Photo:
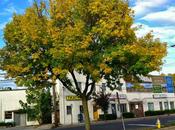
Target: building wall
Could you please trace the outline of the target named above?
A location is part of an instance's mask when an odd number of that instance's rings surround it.
[[[26,94],[25,89],[16,89],[18,90],[3,91],[5,90],[0,91],[0,122],[13,122],[14,120],[14,112],[20,109],[22,109],[22,108],[19,102],[20,100],[24,102],[26,102]],[[5,112],[8,111],[12,112],[12,119],[5,119]],[[31,125],[38,124],[38,122],[34,121],[27,121],[27,117],[26,119],[26,125]]]
[[[133,103],[137,103],[140,102],[143,107],[143,117],[145,111],[148,111],[148,103],[153,103],[154,109],[155,110],[160,110],[160,107],[159,102],[162,102],[163,110],[165,110],[164,102],[168,102],[169,110],[170,108],[170,102],[174,102],[175,105],[175,98],[174,93],[163,93],[143,92],[127,92],[127,88],[126,83],[125,81],[121,79],[122,84],[123,82],[122,89],[121,91],[114,90],[116,91],[112,91],[108,88],[106,88],[106,92],[108,93],[109,92],[112,94],[110,103],[108,111],[109,114],[113,113],[112,112],[111,104],[115,104],[116,110],[116,114],[118,118],[119,116],[120,118],[121,114],[119,110],[118,103],[116,96],[116,92],[120,93],[119,94],[120,100],[120,104],[126,104],[126,112],[131,112],[131,106],[129,106]],[[69,124],[73,123],[74,124],[79,123],[78,120],[78,114],[80,113],[79,106],[83,104],[81,102],[80,100],[76,100],[68,101],[66,98],[66,96],[75,95],[71,93],[67,90],[67,89],[63,87],[61,83],[58,83],[57,86],[59,93],[59,99],[60,119],[60,123],[63,124]],[[93,104],[94,104],[92,100],[91,99],[88,103],[89,107],[89,111],[90,119],[93,120],[94,120],[93,111]],[[70,106],[71,104],[73,108],[72,112],[73,111],[72,115],[67,115],[67,113],[66,106]],[[97,93],[104,82],[105,84],[105,81],[103,80],[97,84],[96,85],[96,91]],[[78,82],[79,82],[83,83],[82,84],[83,87],[85,83],[85,78],[81,77],[83,76],[78,76]],[[103,113],[99,108],[98,110],[98,114],[103,114]]]

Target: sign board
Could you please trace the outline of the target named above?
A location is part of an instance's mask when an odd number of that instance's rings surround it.
[[[127,99],[127,98],[126,94],[119,94],[119,99]],[[110,99],[117,99],[117,98],[116,94],[111,94]]]
[[[153,98],[167,98],[167,95],[165,94],[153,94]]]
[[[152,87],[153,93],[162,93],[162,86],[160,85],[153,85],[153,89]]]
[[[171,76],[166,76],[165,78],[166,82],[166,86],[168,94],[169,93],[174,93],[174,91],[173,80]]]
[[[152,88],[153,87],[152,83],[140,83],[141,86],[144,86],[144,88]]]
[[[69,101],[78,101],[82,99],[78,96],[66,96],[66,100]]]
[[[151,77],[144,76],[142,75],[138,75],[139,79],[143,82],[152,82],[152,81]]]
[[[135,106],[135,109],[138,109],[139,107],[137,103]]]
[[[158,85],[165,84],[165,80],[163,76],[152,76],[152,81],[153,85]]]

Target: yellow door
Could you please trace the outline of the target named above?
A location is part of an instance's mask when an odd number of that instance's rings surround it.
[[[94,120],[97,121],[99,119],[98,108],[95,106],[93,106],[93,112]]]

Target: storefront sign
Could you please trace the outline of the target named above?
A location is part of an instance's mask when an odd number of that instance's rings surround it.
[[[144,82],[152,82],[152,81],[151,77],[147,77],[142,75],[140,75],[138,76],[141,81]]]
[[[127,99],[127,98],[126,94],[119,94],[119,99]],[[117,99],[117,96],[114,94],[113,93],[110,97],[110,99]]]
[[[167,89],[168,94],[169,93],[174,93],[174,91],[173,80],[171,76],[167,76],[165,77]]]
[[[145,87],[143,88],[152,88],[153,87],[152,83],[141,83],[140,85]]]
[[[162,86],[160,85],[153,85],[153,89],[152,87],[153,91],[153,93],[162,93]]]
[[[78,96],[66,96],[66,100],[69,101],[77,101],[82,99]]]
[[[167,98],[167,95],[165,94],[153,94],[153,98]]]
[[[153,75],[152,80],[153,85],[158,85],[165,84],[165,80],[163,76],[154,76]]]

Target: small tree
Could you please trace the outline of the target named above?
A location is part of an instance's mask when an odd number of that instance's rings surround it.
[[[103,92],[105,91],[100,91],[99,93],[95,93],[93,97],[95,103],[97,107],[101,108],[101,109],[104,113],[104,118],[106,121],[106,117],[110,102],[110,95],[112,94],[108,93]]]
[[[25,111],[27,113],[29,121],[30,120],[36,120],[40,123],[39,124],[51,123],[51,100],[50,89],[34,89],[34,91],[31,87],[30,89],[26,90],[27,95],[26,96],[27,99],[26,102],[21,101],[21,100],[19,101],[23,109],[23,111]]]

